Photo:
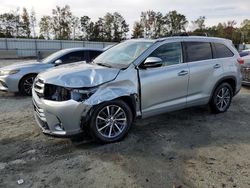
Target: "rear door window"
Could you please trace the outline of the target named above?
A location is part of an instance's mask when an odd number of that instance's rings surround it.
[[[211,59],[213,58],[211,44],[207,42],[184,42],[185,56],[186,62],[200,61],[205,60]]]
[[[217,58],[223,58],[230,57],[234,56],[233,52],[227,47],[223,44],[217,43],[212,44],[214,45],[215,52],[214,53],[214,57]]]
[[[62,63],[65,64],[75,62],[81,61],[85,59],[84,56],[84,51],[78,51],[74,52],[70,52],[70,53],[65,55],[61,57]]]

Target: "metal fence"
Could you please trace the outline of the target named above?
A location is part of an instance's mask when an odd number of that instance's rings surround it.
[[[84,41],[62,40],[54,40],[32,39],[24,39],[4,38],[0,38],[0,58],[7,54],[8,57],[8,53],[11,56],[16,55],[16,57],[37,57],[38,55],[45,54],[49,54],[56,51],[67,48],[81,47],[85,47],[101,49],[107,46],[112,45],[115,43],[105,42],[98,42]]]

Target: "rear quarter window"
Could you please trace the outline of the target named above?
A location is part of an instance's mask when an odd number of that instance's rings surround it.
[[[213,43],[214,47],[214,58],[220,58],[233,57],[234,55],[234,54],[226,45],[218,43]]]
[[[207,42],[184,42],[185,56],[186,62],[200,61],[205,60],[212,59],[213,57],[212,53],[211,44]]]

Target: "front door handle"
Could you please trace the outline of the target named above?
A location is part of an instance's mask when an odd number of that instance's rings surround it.
[[[221,67],[221,65],[220,64],[216,64],[212,67],[215,69],[217,69]]]
[[[184,76],[188,74],[188,71],[183,70],[177,74],[179,75],[177,76]]]

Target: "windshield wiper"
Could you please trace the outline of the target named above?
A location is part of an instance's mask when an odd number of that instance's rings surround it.
[[[112,68],[112,66],[108,64],[104,63],[96,63],[97,65],[104,66],[110,68]]]

